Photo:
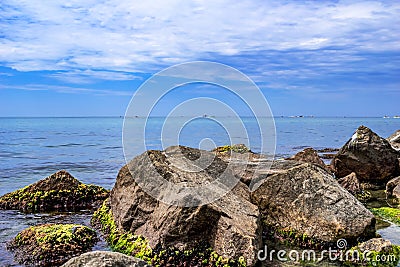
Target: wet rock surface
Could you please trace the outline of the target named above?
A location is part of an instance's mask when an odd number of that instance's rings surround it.
[[[85,209],[97,209],[101,204],[109,195],[109,191],[99,186],[83,184],[66,171],[62,170],[55,173],[46,178],[26,187],[4,195],[0,197],[0,209],[14,209],[29,213],[30,212],[70,211],[77,211]]]
[[[146,263],[146,262],[134,257],[131,257],[121,253],[116,252],[102,251],[95,251],[91,252],[87,252],[77,257],[71,259],[61,267],[107,267],[111,266],[126,267],[147,267],[151,266]]]
[[[28,228],[20,232],[7,246],[8,249],[14,252],[15,258],[16,261],[26,266],[58,266],[74,257],[90,250],[93,245],[98,241],[97,236],[95,231],[85,226],[70,224],[43,224],[45,225],[33,226]]]
[[[397,174],[399,170],[399,164],[397,151],[393,149],[387,140],[380,137],[375,133],[371,131],[368,127],[360,126],[348,142],[344,145],[333,159],[331,164],[335,173],[338,178],[344,177],[354,172],[355,172],[360,182],[367,182],[376,183],[383,186],[389,179]]]

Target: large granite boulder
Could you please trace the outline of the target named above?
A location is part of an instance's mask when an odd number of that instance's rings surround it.
[[[88,252],[76,257],[71,259],[61,267],[108,267],[112,266],[125,267],[151,267],[146,262],[134,257],[131,257],[121,253],[116,252],[104,251],[95,251],[91,252]]]
[[[400,130],[397,130],[396,132],[391,135],[391,136],[387,138],[388,142],[392,145],[393,148],[397,150],[400,150]]]
[[[245,260],[247,266],[253,266],[256,262],[256,256],[261,244],[261,223],[258,208],[249,201],[250,195],[247,186],[236,179],[233,175],[226,162],[217,157],[214,153],[181,146],[169,147],[166,151],[148,151],[135,158],[120,170],[115,185],[110,194],[110,207],[116,227],[120,230],[144,237],[152,249],[159,247],[168,248],[172,247],[179,250],[191,250],[201,243],[207,242],[217,254],[225,258],[239,260]],[[160,175],[166,180],[174,184],[184,184],[190,186],[198,186],[212,182],[222,175],[230,177],[238,183],[235,187],[220,198],[211,203],[198,206],[183,206],[166,204],[159,200],[167,194],[162,185],[158,185],[153,179],[156,175]],[[210,163],[206,166],[198,166],[200,171],[188,171],[182,157],[196,165],[200,156]],[[139,183],[145,182],[147,187],[157,188],[157,199],[143,191]],[[199,195],[192,194],[186,197],[194,203],[198,201]]]
[[[397,174],[399,170],[398,154],[391,146],[387,140],[380,137],[365,126],[360,126],[349,141],[344,145],[333,159],[331,164],[336,175],[339,178],[343,177],[355,172],[360,182],[366,182],[370,183],[383,184],[390,178]]]
[[[365,208],[358,200],[338,184],[336,179],[322,168],[312,164],[304,163],[268,176],[264,179],[262,183],[251,195],[252,202],[258,206],[262,215],[264,225],[267,229],[271,229],[278,233],[288,233],[313,240],[318,244],[333,242],[343,237],[349,242],[353,242],[362,237],[367,238],[375,235],[375,219],[372,213]]]
[[[0,209],[14,209],[26,212],[39,212],[62,211],[76,211],[86,209],[97,209],[101,204],[109,195],[109,191],[99,186],[83,184],[66,171],[64,169],[53,174],[46,178],[28,186],[10,193],[8,193],[0,197]]]
[[[59,266],[72,258],[90,250],[98,240],[95,231],[85,226],[72,224],[43,224],[45,225],[32,226],[22,231],[9,243],[7,248],[13,251],[17,262],[26,266],[42,266],[44,267]]]

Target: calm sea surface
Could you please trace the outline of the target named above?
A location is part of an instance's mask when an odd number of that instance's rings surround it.
[[[122,136],[123,118],[0,118],[0,195],[10,192],[39,180],[61,169],[67,170],[82,182],[96,184],[111,189],[118,171],[125,163],[122,145]],[[383,137],[387,137],[400,128],[400,119],[366,118],[275,118],[277,140],[276,149],[276,157],[282,157],[291,155],[309,146],[319,149],[326,148],[339,148],[349,139],[357,127],[364,124]],[[182,129],[179,143],[188,146],[199,147],[199,141],[205,138],[211,138],[216,145],[230,144],[229,136],[237,143],[246,143],[247,139],[231,131],[228,136],[219,125],[207,119],[200,119],[193,121]],[[28,225],[33,225],[39,222],[52,221],[54,217],[47,215],[25,215],[12,211],[0,211],[0,266],[14,266],[9,254],[4,250],[4,243]],[[160,131],[163,118],[151,118],[148,124],[146,138],[147,148],[161,149],[161,139]],[[256,140],[259,133],[255,120],[248,118],[243,118],[244,122],[249,133],[250,140]],[[73,216],[57,215],[65,221],[76,221],[87,224],[89,220],[85,214],[74,214]],[[252,151],[260,151],[259,143],[251,141]],[[173,118],[172,122],[180,125],[187,120],[183,118]],[[138,155],[144,151],[138,146],[130,152]],[[131,136],[132,142],[137,143],[143,142],[140,137]],[[131,123],[139,123],[144,118],[131,118]],[[237,121],[232,119],[232,130]]]

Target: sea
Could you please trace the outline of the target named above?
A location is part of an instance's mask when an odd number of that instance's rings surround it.
[[[11,118],[0,118],[0,195],[19,189],[46,177],[59,170],[66,170],[82,182],[99,185],[108,189],[112,188],[119,169],[127,162],[124,155],[123,136],[124,117],[75,117],[45,118],[41,117]],[[331,148],[341,148],[360,125],[365,125],[381,136],[386,138],[400,128],[400,119],[392,118],[311,117],[277,117],[266,119],[273,120],[276,130],[276,140],[275,159],[284,158],[290,156],[307,147],[318,149]],[[169,140],[168,144],[174,144],[173,140],[180,144],[193,147],[200,147],[199,142],[204,139],[212,140],[212,144],[219,146],[234,143],[250,143],[252,151],[261,152],[261,146],[258,140],[260,133],[256,119],[248,117],[240,118],[246,126],[247,136],[241,135],[237,123],[239,118],[223,118],[224,124],[215,123],[219,117],[191,119],[183,117],[169,118],[169,123],[176,124],[177,128],[182,127],[177,138]],[[12,260],[12,256],[5,248],[6,242],[23,229],[31,225],[57,221],[89,224],[90,216],[87,212],[66,214],[25,214],[15,211],[0,211],[0,266],[20,266]],[[138,145],[129,147],[129,156],[140,155],[145,149],[164,149],[162,128],[166,118],[158,117],[146,118],[134,117],[125,119],[133,126],[136,122],[139,128],[146,121],[145,147],[142,134],[129,135],[130,142]],[[398,227],[390,226],[388,233],[382,231],[383,235],[400,245],[400,232]],[[108,249],[104,242],[98,244],[98,249]]]

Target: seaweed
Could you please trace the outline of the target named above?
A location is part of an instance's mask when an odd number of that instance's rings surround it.
[[[146,261],[153,266],[196,266],[209,267],[213,266],[236,267],[246,267],[246,262],[243,256],[236,260],[224,258],[214,251],[207,242],[198,243],[193,249],[185,250],[181,250],[171,247],[166,248],[159,245],[152,249],[145,237],[139,235],[135,235],[129,232],[125,232],[117,227],[113,218],[113,215],[108,203],[109,200],[105,200],[102,205],[94,214],[92,218],[92,225],[100,229],[104,234],[108,242],[113,250],[127,255],[136,257]]]

